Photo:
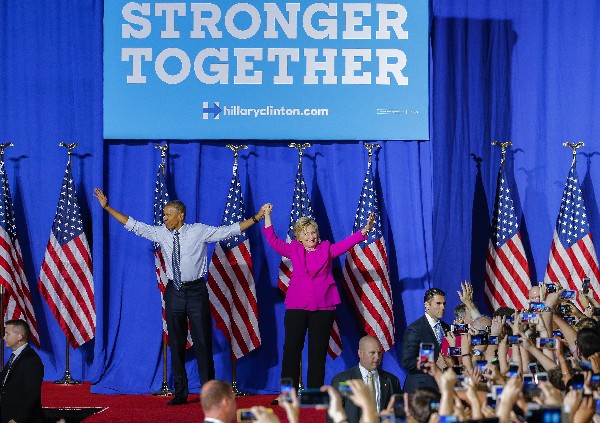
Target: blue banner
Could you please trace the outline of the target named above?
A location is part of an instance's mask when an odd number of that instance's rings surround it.
[[[429,138],[428,55],[429,10],[427,0],[368,2],[349,1],[324,3],[314,2],[290,3],[282,1],[268,3],[223,1],[216,3],[104,0],[104,138],[109,139],[220,139],[376,140],[423,140]]]

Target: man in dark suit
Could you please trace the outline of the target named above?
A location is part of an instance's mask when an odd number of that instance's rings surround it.
[[[221,380],[210,380],[202,386],[200,399],[202,408],[204,415],[204,422],[217,423],[229,423],[235,419],[237,408],[236,399],[230,384]]]
[[[408,374],[404,386],[404,390],[409,393],[413,393],[415,389],[423,387],[430,387],[438,389],[437,385],[433,377],[422,372],[417,366],[418,357],[421,343],[431,343],[434,347],[434,360],[437,362],[440,355],[442,339],[450,329],[449,325],[441,321],[444,314],[446,303],[445,292],[436,288],[431,288],[425,292],[424,298],[425,314],[406,328],[403,339],[402,346],[402,365]]]
[[[28,342],[30,331],[28,324],[23,320],[18,319],[5,322],[5,330],[4,339],[6,346],[13,351],[6,365],[0,374],[0,382],[1,386],[0,395],[0,407],[1,423],[6,423],[12,420],[19,423],[43,423],[41,400],[41,389],[44,372],[44,368],[41,360],[37,353],[29,346]]]
[[[358,357],[359,355],[359,365],[336,375],[332,378],[331,386],[337,389],[340,382],[344,382],[348,380],[361,379],[369,386],[372,380],[374,390],[373,394],[377,405],[377,412],[386,408],[393,394],[401,394],[402,392],[398,378],[392,374],[377,368],[381,364],[382,354],[382,347],[380,343],[375,337],[369,336],[364,336],[359,342]],[[342,401],[349,423],[358,423],[361,416],[361,410],[347,396],[343,396]],[[328,416],[329,423],[331,421]]]

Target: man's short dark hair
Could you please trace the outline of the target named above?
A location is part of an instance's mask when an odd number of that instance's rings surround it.
[[[413,418],[420,423],[428,423],[432,414],[437,411],[431,407],[431,403],[439,403],[441,397],[439,392],[432,388],[419,388],[409,395],[408,409]]]
[[[509,317],[513,316],[516,310],[514,308],[506,307],[499,307],[494,311],[493,316],[494,317],[500,316],[501,317]]]
[[[170,206],[174,208],[179,212],[184,214],[185,217],[186,213],[186,208],[185,204],[182,201],[178,200],[171,200],[166,203],[165,206],[166,207]]]
[[[437,295],[441,296],[446,297],[446,296],[445,292],[440,289],[436,288],[429,288],[425,293],[424,298],[424,302],[426,302],[430,301],[433,297]]]
[[[10,325],[17,329],[16,332],[21,334],[26,342],[29,338],[30,334],[30,328],[28,324],[25,320],[21,319],[13,319],[5,322],[5,327],[9,325]]]
[[[592,355],[600,351],[600,335],[595,329],[581,329],[577,334],[577,345],[582,356],[587,359]]]

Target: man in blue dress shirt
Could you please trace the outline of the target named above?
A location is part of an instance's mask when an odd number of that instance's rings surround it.
[[[212,352],[212,323],[210,314],[209,297],[205,277],[208,268],[207,251],[207,243],[220,241],[238,235],[264,217],[264,205],[257,215],[238,223],[227,226],[215,227],[199,223],[185,224],[186,207],[180,200],[168,201],[163,210],[164,225],[149,225],[138,221],[112,208],[108,203],[108,199],[100,189],[96,188],[93,193],[102,207],[128,230],[140,236],[160,244],[165,260],[167,276],[169,280],[164,294],[166,321],[170,342],[172,371],[174,377],[175,397],[167,403],[173,405],[186,404],[188,394],[188,383],[185,365],[185,351],[188,328],[188,320],[198,367],[200,381],[203,387],[206,382],[215,378],[214,362]]]

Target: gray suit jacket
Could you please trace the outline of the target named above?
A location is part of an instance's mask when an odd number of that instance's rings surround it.
[[[386,408],[393,394],[401,394],[402,392],[398,378],[391,373],[378,369],[378,373],[380,386],[380,402],[378,405],[378,410]],[[362,375],[358,366],[342,372],[334,376],[331,381],[331,386],[337,389],[339,382],[355,379],[362,379]],[[361,412],[360,408],[353,403],[348,397],[342,397],[342,402],[348,418],[349,423],[359,423]],[[331,420],[327,416],[327,421],[331,423]]]

